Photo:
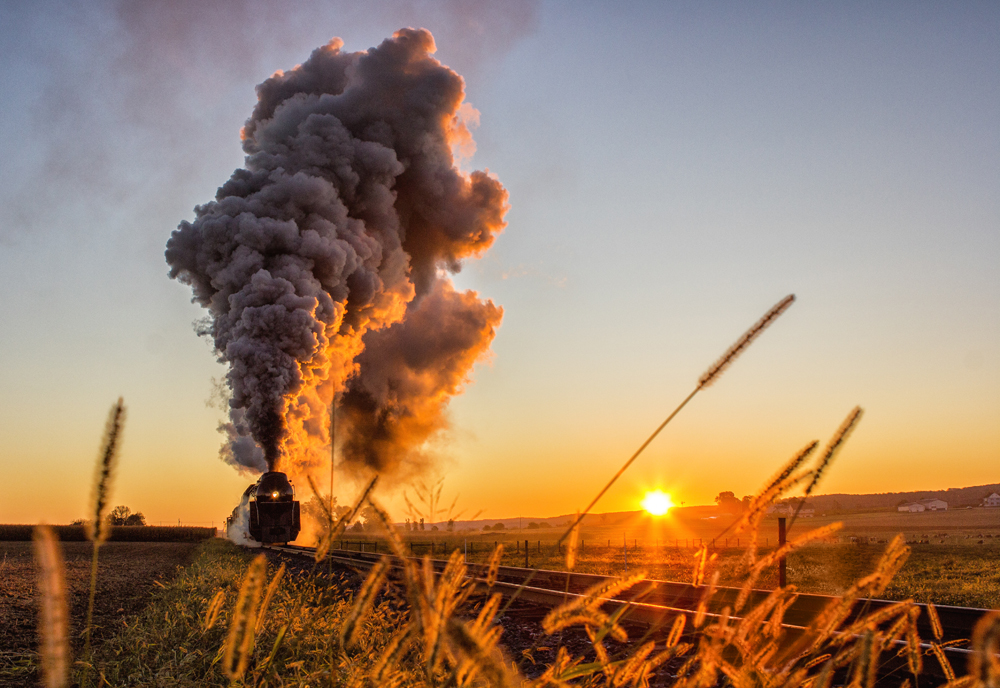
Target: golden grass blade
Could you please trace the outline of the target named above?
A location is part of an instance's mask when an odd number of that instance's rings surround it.
[[[593,508],[600,499],[666,426],[699,391],[713,383],[756,338],[779,316],[794,302],[795,298],[793,293],[774,306],[756,323],[717,361],[699,379],[697,386],[645,441],[625,463],[570,526],[556,543],[561,544],[569,534]]]
[[[340,637],[341,647],[346,650],[354,645],[360,625],[369,613],[376,597],[385,582],[389,565],[387,557],[382,557],[373,567],[355,598],[355,602],[350,612],[342,625]]]
[[[934,641],[930,643],[931,649],[943,671],[948,681],[954,681],[956,677],[954,670],[944,651],[940,645]]]
[[[518,685],[503,661],[498,659],[490,647],[480,644],[480,639],[473,635],[465,625],[455,619],[449,619],[446,628],[449,639],[453,642],[456,649],[467,657],[475,668],[477,673],[482,675],[487,680],[487,685],[499,688],[512,687]]]
[[[542,623],[543,629],[547,634],[551,634],[570,625],[577,624],[591,625],[595,627],[603,626],[607,621],[609,617],[598,609],[603,601],[616,595],[647,579],[645,573],[640,572],[629,577],[614,579],[601,583],[590,588],[581,596],[573,599],[553,609],[547,614]]]
[[[943,636],[943,630],[939,616],[934,605],[929,602],[926,606],[929,619],[931,623],[933,632],[935,639],[940,640]]]
[[[251,563],[245,575],[229,626],[229,630],[223,652],[223,671],[227,678],[234,681],[241,679],[248,667],[254,641],[254,623],[263,588],[263,584],[266,573],[267,561],[264,554],[260,554]]]
[[[88,538],[97,543],[103,543],[107,538],[110,526],[107,520],[108,507],[110,503],[111,494],[126,413],[122,398],[120,397],[109,413],[104,432],[102,448],[97,461],[91,495],[91,509],[90,513],[92,520],[87,523]]]
[[[578,518],[576,524],[570,529],[570,537],[566,553],[566,565],[567,571],[572,571],[575,566],[579,542],[580,521],[578,513]]]
[[[806,488],[804,498],[800,501],[796,510],[789,522],[789,528],[794,524],[800,511],[806,503],[806,499],[812,492],[821,479],[824,473],[856,427],[863,413],[862,407],[856,406],[848,415],[829,442],[817,466],[812,473],[812,477]]]
[[[906,633],[907,643],[905,650],[909,669],[911,674],[918,677],[922,671],[923,665],[920,639],[916,627],[916,617],[919,612],[918,607],[915,613],[911,613],[910,617],[911,621]]]
[[[202,623],[202,632],[204,633],[213,628],[220,614],[225,600],[226,592],[220,589],[215,595],[206,610],[205,616]]]
[[[286,566],[283,562],[276,573],[268,586],[258,613],[255,625],[255,633],[259,634],[263,627],[267,617],[267,612],[273,597],[286,570]]]
[[[496,581],[502,557],[504,547],[503,544],[498,544],[490,558],[487,578],[486,582],[488,587],[492,588]]]
[[[101,452],[97,461],[91,495],[91,522],[87,524],[86,532],[93,545],[89,598],[84,633],[85,640],[84,647],[85,668],[81,684],[89,685],[89,673],[91,665],[91,633],[98,575],[98,553],[100,544],[106,540],[110,531],[110,524],[107,518],[115,470],[117,466],[118,455],[126,414],[123,400],[120,396],[116,403],[111,409],[106,423]]]
[[[396,633],[382,652],[382,657],[372,670],[370,676],[371,684],[376,687],[385,685],[392,668],[396,666],[403,655],[410,649],[414,636],[414,630],[411,625],[407,625],[403,629]]]
[[[739,338],[698,380],[699,389],[706,387],[715,382],[725,369],[729,367],[749,346],[768,327],[784,312],[790,307],[795,300],[794,294],[790,294],[776,304],[759,320]]]
[[[1000,685],[1000,611],[991,611],[983,616],[977,623],[972,634],[972,646],[973,653],[970,663],[969,675],[978,681],[978,685],[991,687]]]
[[[48,688],[62,688],[66,687],[69,664],[68,619],[65,579],[65,570],[61,550],[56,536],[48,526],[37,526],[34,531],[34,552],[39,568],[39,591],[41,608],[38,621],[40,665],[43,687]]]
[[[678,614],[673,623],[666,641],[666,648],[672,648],[677,644],[682,636],[686,623],[686,616],[683,614]]]
[[[717,554],[708,555],[708,548],[703,543],[694,556],[696,563],[693,575],[693,585],[700,586],[704,583],[704,579],[709,565],[713,563],[717,558]]]
[[[501,593],[494,593],[483,606],[476,619],[470,627],[470,630],[474,633],[480,633],[489,628],[498,610],[503,597]]]

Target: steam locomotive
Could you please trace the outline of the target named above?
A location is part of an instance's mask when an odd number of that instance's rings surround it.
[[[295,540],[300,531],[300,503],[295,499],[294,488],[285,473],[272,471],[263,473],[257,483],[249,485],[244,492],[240,502],[227,519],[227,536],[238,543],[249,539],[263,544],[280,543],[287,543]]]

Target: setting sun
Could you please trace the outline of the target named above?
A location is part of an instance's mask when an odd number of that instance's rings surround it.
[[[647,492],[642,502],[643,508],[652,515],[663,515],[674,505],[669,495],[659,490]]]

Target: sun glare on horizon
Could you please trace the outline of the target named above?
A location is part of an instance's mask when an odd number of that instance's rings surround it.
[[[653,515],[664,515],[674,504],[669,495],[659,490],[647,492],[641,504],[646,511]]]

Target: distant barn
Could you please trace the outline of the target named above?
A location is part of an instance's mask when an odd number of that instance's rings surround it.
[[[914,502],[907,502],[899,505],[896,509],[900,512],[907,512],[914,513],[928,511],[948,511],[948,503],[943,500],[931,498],[932,499],[924,499]]]
[[[1000,507],[1000,494],[995,492],[990,495],[984,498],[982,505],[985,507]]]

